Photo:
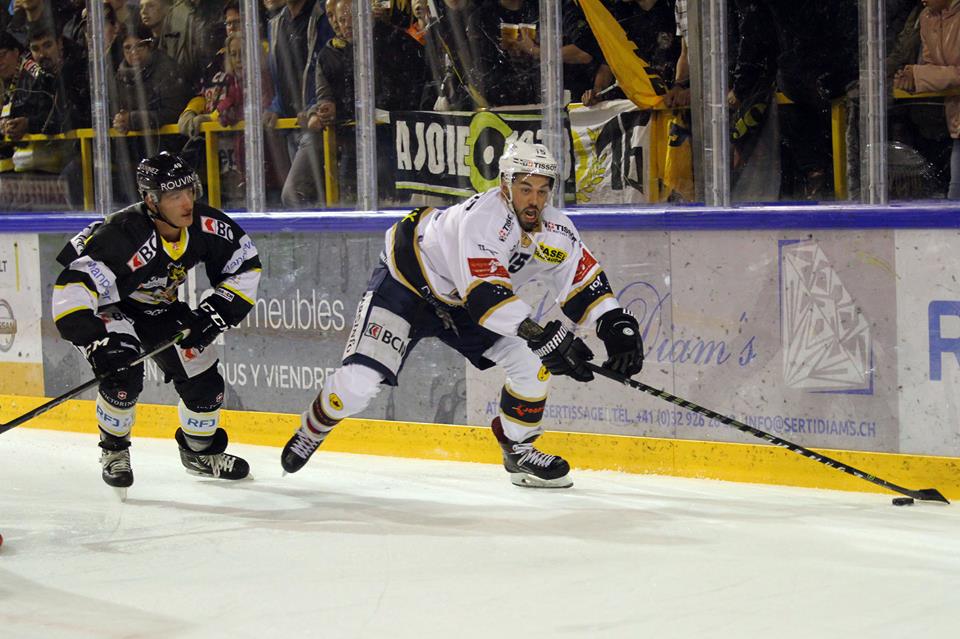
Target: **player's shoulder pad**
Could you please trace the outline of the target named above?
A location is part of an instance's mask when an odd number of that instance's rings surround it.
[[[519,236],[519,224],[515,215],[499,195],[499,189],[495,188],[474,196],[462,204],[466,216],[464,227],[473,236],[477,239],[492,242],[497,241],[505,244],[510,243]]]
[[[156,233],[156,229],[144,209],[145,205],[141,202],[121,209],[107,216],[102,224],[94,232],[87,243],[90,246],[98,246],[109,247],[116,250],[129,245],[139,245]]]
[[[244,233],[240,228],[227,214],[220,210],[203,203],[197,202],[194,208],[194,221],[192,226],[203,235],[209,238],[216,238],[233,243],[238,242]]]
[[[67,266],[82,255],[88,255],[94,260],[106,263],[114,269],[119,263],[128,260],[143,247],[152,245],[155,253],[156,237],[155,228],[139,205],[135,204],[110,214],[102,221],[92,223],[72,238],[56,258],[59,263]],[[151,249],[147,248],[145,254],[151,253]]]

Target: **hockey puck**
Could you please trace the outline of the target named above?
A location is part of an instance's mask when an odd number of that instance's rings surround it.
[[[907,506],[912,505],[916,502],[913,498],[909,497],[900,497],[892,499],[892,504],[896,506]]]

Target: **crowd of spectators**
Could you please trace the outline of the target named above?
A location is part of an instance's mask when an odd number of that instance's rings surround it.
[[[259,17],[263,41],[261,114],[265,127],[265,167],[269,192],[287,208],[315,208],[325,203],[322,131],[335,126],[341,201],[347,205],[355,195],[353,31],[354,2],[372,2],[375,107],[386,110],[472,110],[536,104],[540,101],[540,0],[262,0]],[[123,202],[137,199],[130,171],[139,157],[166,149],[184,154],[200,168],[205,161],[201,125],[215,119],[228,126],[243,120],[243,14],[238,0],[106,0],[104,7],[109,121],[117,133],[143,133],[112,140],[116,197]],[[802,4],[793,0],[729,0],[730,95],[734,172],[745,168],[776,91],[793,103],[779,111],[778,131],[784,167],[783,193],[793,198],[826,199],[833,190],[829,109],[832,101],[855,96],[858,67],[857,0]],[[0,49],[0,135],[0,182],[11,172],[41,172],[62,176],[72,207],[80,206],[82,191],[75,142],[23,141],[25,134],[53,134],[91,126],[88,44],[90,37],[86,3],[76,0],[0,0]],[[957,37],[958,0],[886,0],[889,19],[890,82],[906,90],[938,90],[958,86],[960,40],[939,49],[927,38],[938,29]],[[690,104],[690,61],[686,0],[603,0],[652,75],[663,79],[664,105],[678,110]],[[567,99],[590,105],[624,96],[577,1],[561,0],[563,76]],[[960,190],[960,131],[956,99],[947,98],[945,122],[943,107],[894,114],[891,135],[942,165],[952,151],[956,168],[950,188],[951,198]],[[221,136],[220,169],[237,177],[223,193],[243,198],[243,133]],[[388,166],[382,169],[381,194],[393,195]],[[280,118],[295,118],[297,128],[275,129]],[[173,123],[179,134],[156,134],[159,127]]]

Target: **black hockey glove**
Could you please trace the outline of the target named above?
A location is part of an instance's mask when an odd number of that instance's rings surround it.
[[[185,349],[195,348],[202,351],[213,342],[221,332],[227,330],[229,326],[210,301],[206,300],[199,304],[198,308],[192,311],[183,318],[185,327],[190,329],[190,334],[179,343],[180,348]]]
[[[644,349],[637,320],[630,314],[621,309],[614,309],[601,316],[597,324],[597,336],[603,341],[607,351],[608,359],[604,362],[603,367],[628,377],[635,375],[642,370],[644,358]]]
[[[105,337],[80,347],[91,366],[95,376],[108,383],[124,379],[124,375],[130,364],[139,354],[138,346],[130,338],[117,333],[109,333]]]
[[[587,362],[593,358],[593,354],[583,341],[565,329],[559,320],[553,320],[544,326],[541,334],[528,340],[527,344],[531,349],[541,360],[546,369],[553,375],[567,375],[578,381],[587,382],[594,378],[593,372],[586,366]]]

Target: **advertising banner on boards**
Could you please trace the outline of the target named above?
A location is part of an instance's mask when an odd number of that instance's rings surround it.
[[[957,257],[960,253],[960,232],[939,230],[898,230],[896,240],[897,306],[900,399],[899,416],[902,425],[900,446],[901,452],[960,456],[960,415],[957,408],[960,401],[960,283],[957,278]]]
[[[326,234],[282,234],[253,237],[264,266],[255,308],[241,324],[221,337],[221,371],[226,382],[225,409],[299,413],[312,401],[325,379],[339,364],[358,303],[383,246],[383,234]],[[433,422],[465,423],[466,392],[463,361],[457,354],[429,340],[414,348],[400,377],[400,388],[385,386],[364,416],[372,418]],[[89,379],[90,369],[76,350],[60,338],[51,320],[45,318],[43,332],[46,393],[53,396]],[[49,291],[59,270],[54,259],[68,236],[41,236],[41,250],[44,278],[44,308],[49,308]],[[163,373],[151,362],[147,367],[143,402],[175,404],[178,399],[172,385],[163,383]],[[201,268],[194,270],[183,297],[193,305],[210,289]]]
[[[862,450],[896,450],[899,440],[896,386],[897,354],[892,232],[846,233],[685,233],[637,232],[618,234],[586,232],[583,239],[604,266],[622,304],[638,317],[645,345],[646,364],[639,380],[803,445]],[[601,379],[582,385],[567,378],[554,378],[545,413],[547,429],[756,443],[754,438],[648,395]],[[468,417],[472,423],[492,418],[503,375],[468,370]],[[560,316],[553,300],[536,282],[519,290],[546,319]],[[606,352],[591,328],[579,330],[601,363]]]
[[[40,274],[37,236],[25,234],[1,234],[0,239],[0,393],[31,395],[42,395],[43,391],[41,329]]]

